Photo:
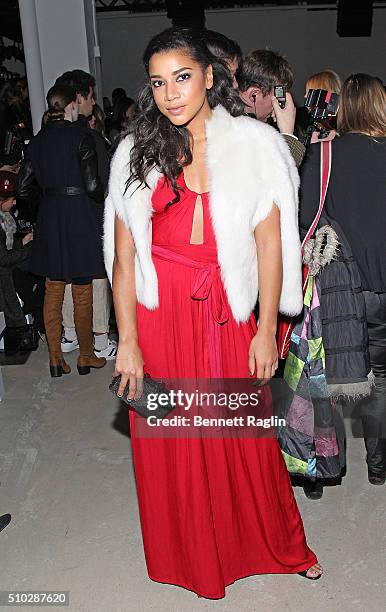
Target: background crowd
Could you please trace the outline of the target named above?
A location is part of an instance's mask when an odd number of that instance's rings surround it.
[[[111,292],[104,267],[102,245],[104,200],[107,193],[110,162],[115,149],[123,135],[129,132],[138,111],[137,102],[120,86],[98,104],[95,100],[95,78],[76,68],[59,76],[47,94],[47,110],[42,119],[42,130],[33,137],[26,79],[5,83],[0,92],[0,312],[5,313],[1,347],[7,356],[36,349],[40,341],[48,345],[50,373],[53,377],[71,372],[63,354],[79,349],[78,372],[87,375],[91,368],[100,368],[116,356],[117,343],[108,336],[114,329]],[[320,90],[341,95],[341,106],[338,112],[317,113],[317,106],[296,108],[290,92],[295,78],[286,57],[269,50],[256,50],[243,57],[239,45],[217,32],[205,31],[207,45],[212,54],[224,62],[248,114],[275,127],[286,141],[301,175],[300,227],[303,238],[314,218],[319,204],[321,142],[332,142],[332,167],[325,207],[327,218],[339,224],[340,242],[346,239],[351,249],[347,257],[354,261],[359,275],[356,287],[340,276],[337,280],[342,296],[344,288],[362,294],[365,306],[363,313],[341,314],[362,321],[363,327],[361,340],[350,342],[351,350],[363,355],[364,377],[377,384],[365,399],[362,413],[370,483],[385,483],[386,455],[385,439],[386,319],[386,248],[382,229],[386,220],[384,171],[386,158],[386,128],[385,89],[378,76],[352,75],[344,82],[331,68],[310,76],[304,88],[305,98],[310,90]],[[335,453],[340,459],[333,473],[316,471],[315,465],[318,455],[327,456],[315,444],[316,436],[311,433],[311,450],[304,469],[294,469],[294,460],[288,464],[292,472],[311,477],[305,485],[306,494],[312,498],[321,497],[323,478],[339,476],[344,467],[344,435],[334,436]],[[330,305],[322,302],[324,329],[343,322],[328,317]],[[274,95],[277,85],[283,88],[282,100]],[[336,373],[335,379],[349,377],[351,372]],[[339,337],[341,327],[334,329]]]

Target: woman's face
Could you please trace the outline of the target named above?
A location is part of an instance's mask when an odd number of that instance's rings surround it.
[[[205,70],[185,52],[178,50],[172,50],[167,52],[154,54],[151,58],[149,64],[149,72],[154,100],[160,112],[168,118],[174,125],[181,126],[187,124],[198,115],[203,108],[208,107],[207,92],[213,85],[213,75],[211,65]]]
[[[89,126],[92,129],[96,129],[96,119],[94,115],[91,115],[88,120]]]
[[[127,109],[126,114],[126,119],[130,121],[131,121],[134,119],[135,115],[135,104],[133,104]]]

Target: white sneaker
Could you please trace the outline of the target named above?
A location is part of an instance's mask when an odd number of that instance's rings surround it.
[[[61,340],[61,349],[63,353],[67,353],[75,350],[79,348],[79,346],[78,339],[72,340],[67,339],[65,335],[63,333]]]
[[[101,350],[97,350],[94,346],[94,352],[97,357],[103,357],[107,360],[113,360],[116,358],[117,350],[117,342],[113,340],[108,339],[108,344],[106,348]]]

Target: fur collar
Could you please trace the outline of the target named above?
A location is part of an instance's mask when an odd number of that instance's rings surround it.
[[[301,250],[298,229],[298,197],[299,177],[287,145],[282,136],[269,126],[245,116],[234,118],[220,105],[214,109],[211,119],[206,123],[207,139],[207,161],[210,196],[209,204],[217,245],[222,278],[230,306],[236,321],[246,321],[254,307],[258,296],[257,256],[253,232],[255,226],[267,217],[274,201],[280,209],[283,259],[283,283],[279,309],[283,314],[292,315],[298,314],[302,308]],[[152,214],[151,195],[161,175],[157,169],[153,169],[148,177],[148,188],[134,185],[124,194],[132,141],[131,136],[127,136],[119,145],[112,162],[108,195],[105,208],[105,224],[104,247],[106,268],[111,282],[114,251],[114,215],[118,215],[131,230],[136,247],[136,288],[138,301],[151,309],[158,307],[158,292],[157,277],[151,255],[151,218]]]

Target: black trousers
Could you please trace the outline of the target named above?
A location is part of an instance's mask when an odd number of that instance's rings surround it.
[[[38,331],[44,333],[43,309],[44,299],[44,290],[45,279],[34,275],[27,270],[18,267],[13,270],[13,279],[15,288],[17,292],[24,304],[23,309],[24,314],[32,314],[34,318],[35,324]]]
[[[367,465],[373,472],[382,473],[386,470],[386,293],[379,294],[365,291],[366,315],[369,337],[370,360],[372,369],[375,376],[375,386],[371,396],[361,402],[361,415],[364,437],[367,453]]]

